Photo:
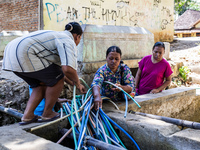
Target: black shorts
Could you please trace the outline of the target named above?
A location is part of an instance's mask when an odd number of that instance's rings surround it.
[[[53,87],[51,86],[53,86],[60,80],[64,77],[64,73],[62,71],[61,67],[55,64],[51,64],[50,66],[44,69],[34,72],[14,72],[14,73],[25,81],[30,85],[30,89],[31,88],[37,87],[43,84],[40,83],[42,82],[47,86]]]

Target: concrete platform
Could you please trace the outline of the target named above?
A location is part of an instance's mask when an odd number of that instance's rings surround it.
[[[147,94],[134,97],[136,101],[140,104],[141,108],[138,107],[133,101],[129,101],[128,111],[129,110],[130,112],[130,110],[151,114],[162,116],[175,118],[193,121],[200,121],[199,115],[200,113],[200,100],[199,102],[200,96],[196,94],[196,88],[180,87],[179,88],[175,88],[167,90],[162,91],[161,93],[153,94]],[[120,109],[121,110],[125,110],[125,103],[121,102],[117,103]]]
[[[34,150],[38,149],[39,150],[72,150],[68,148],[50,141],[25,131],[24,129],[27,129],[36,125],[37,124],[32,124],[28,126],[19,126],[17,123],[12,125],[6,126],[4,126],[0,128],[0,150]]]

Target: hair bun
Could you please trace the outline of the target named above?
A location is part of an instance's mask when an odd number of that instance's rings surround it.
[[[66,31],[70,31],[69,32],[73,30],[73,26],[70,24],[68,24],[70,27],[71,28]]]
[[[71,32],[73,34],[82,35],[83,31],[82,28],[79,23],[75,22],[71,22],[69,23],[65,26],[65,30]]]

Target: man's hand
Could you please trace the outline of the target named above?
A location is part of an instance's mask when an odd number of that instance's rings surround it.
[[[82,94],[85,94],[86,92],[86,91],[85,87],[81,84],[80,83],[79,87],[77,87]]]

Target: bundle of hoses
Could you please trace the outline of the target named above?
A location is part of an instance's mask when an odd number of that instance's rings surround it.
[[[95,111],[92,104],[93,100],[92,92],[90,88],[86,94],[87,95],[76,95],[75,92],[76,87],[74,85],[73,98],[71,104],[67,102],[63,104],[63,111],[65,114],[69,116],[68,119],[71,125],[71,130],[72,130],[75,148],[77,150],[84,149],[95,150],[96,148],[92,146],[89,146],[85,145],[85,143],[86,137],[90,136],[94,138],[110,144],[113,144],[119,147],[127,149],[115,131],[112,125],[114,125],[128,136],[138,149],[140,149],[138,145],[132,137],[122,128],[106,115],[101,108],[99,110]],[[64,137],[65,137],[70,133],[66,133],[57,143],[60,143]],[[79,135],[78,139],[78,141],[76,135],[78,134]],[[82,109],[83,107],[85,108],[81,111],[77,111]],[[125,99],[127,99],[126,97],[125,95]],[[123,94],[126,95],[128,94]]]

